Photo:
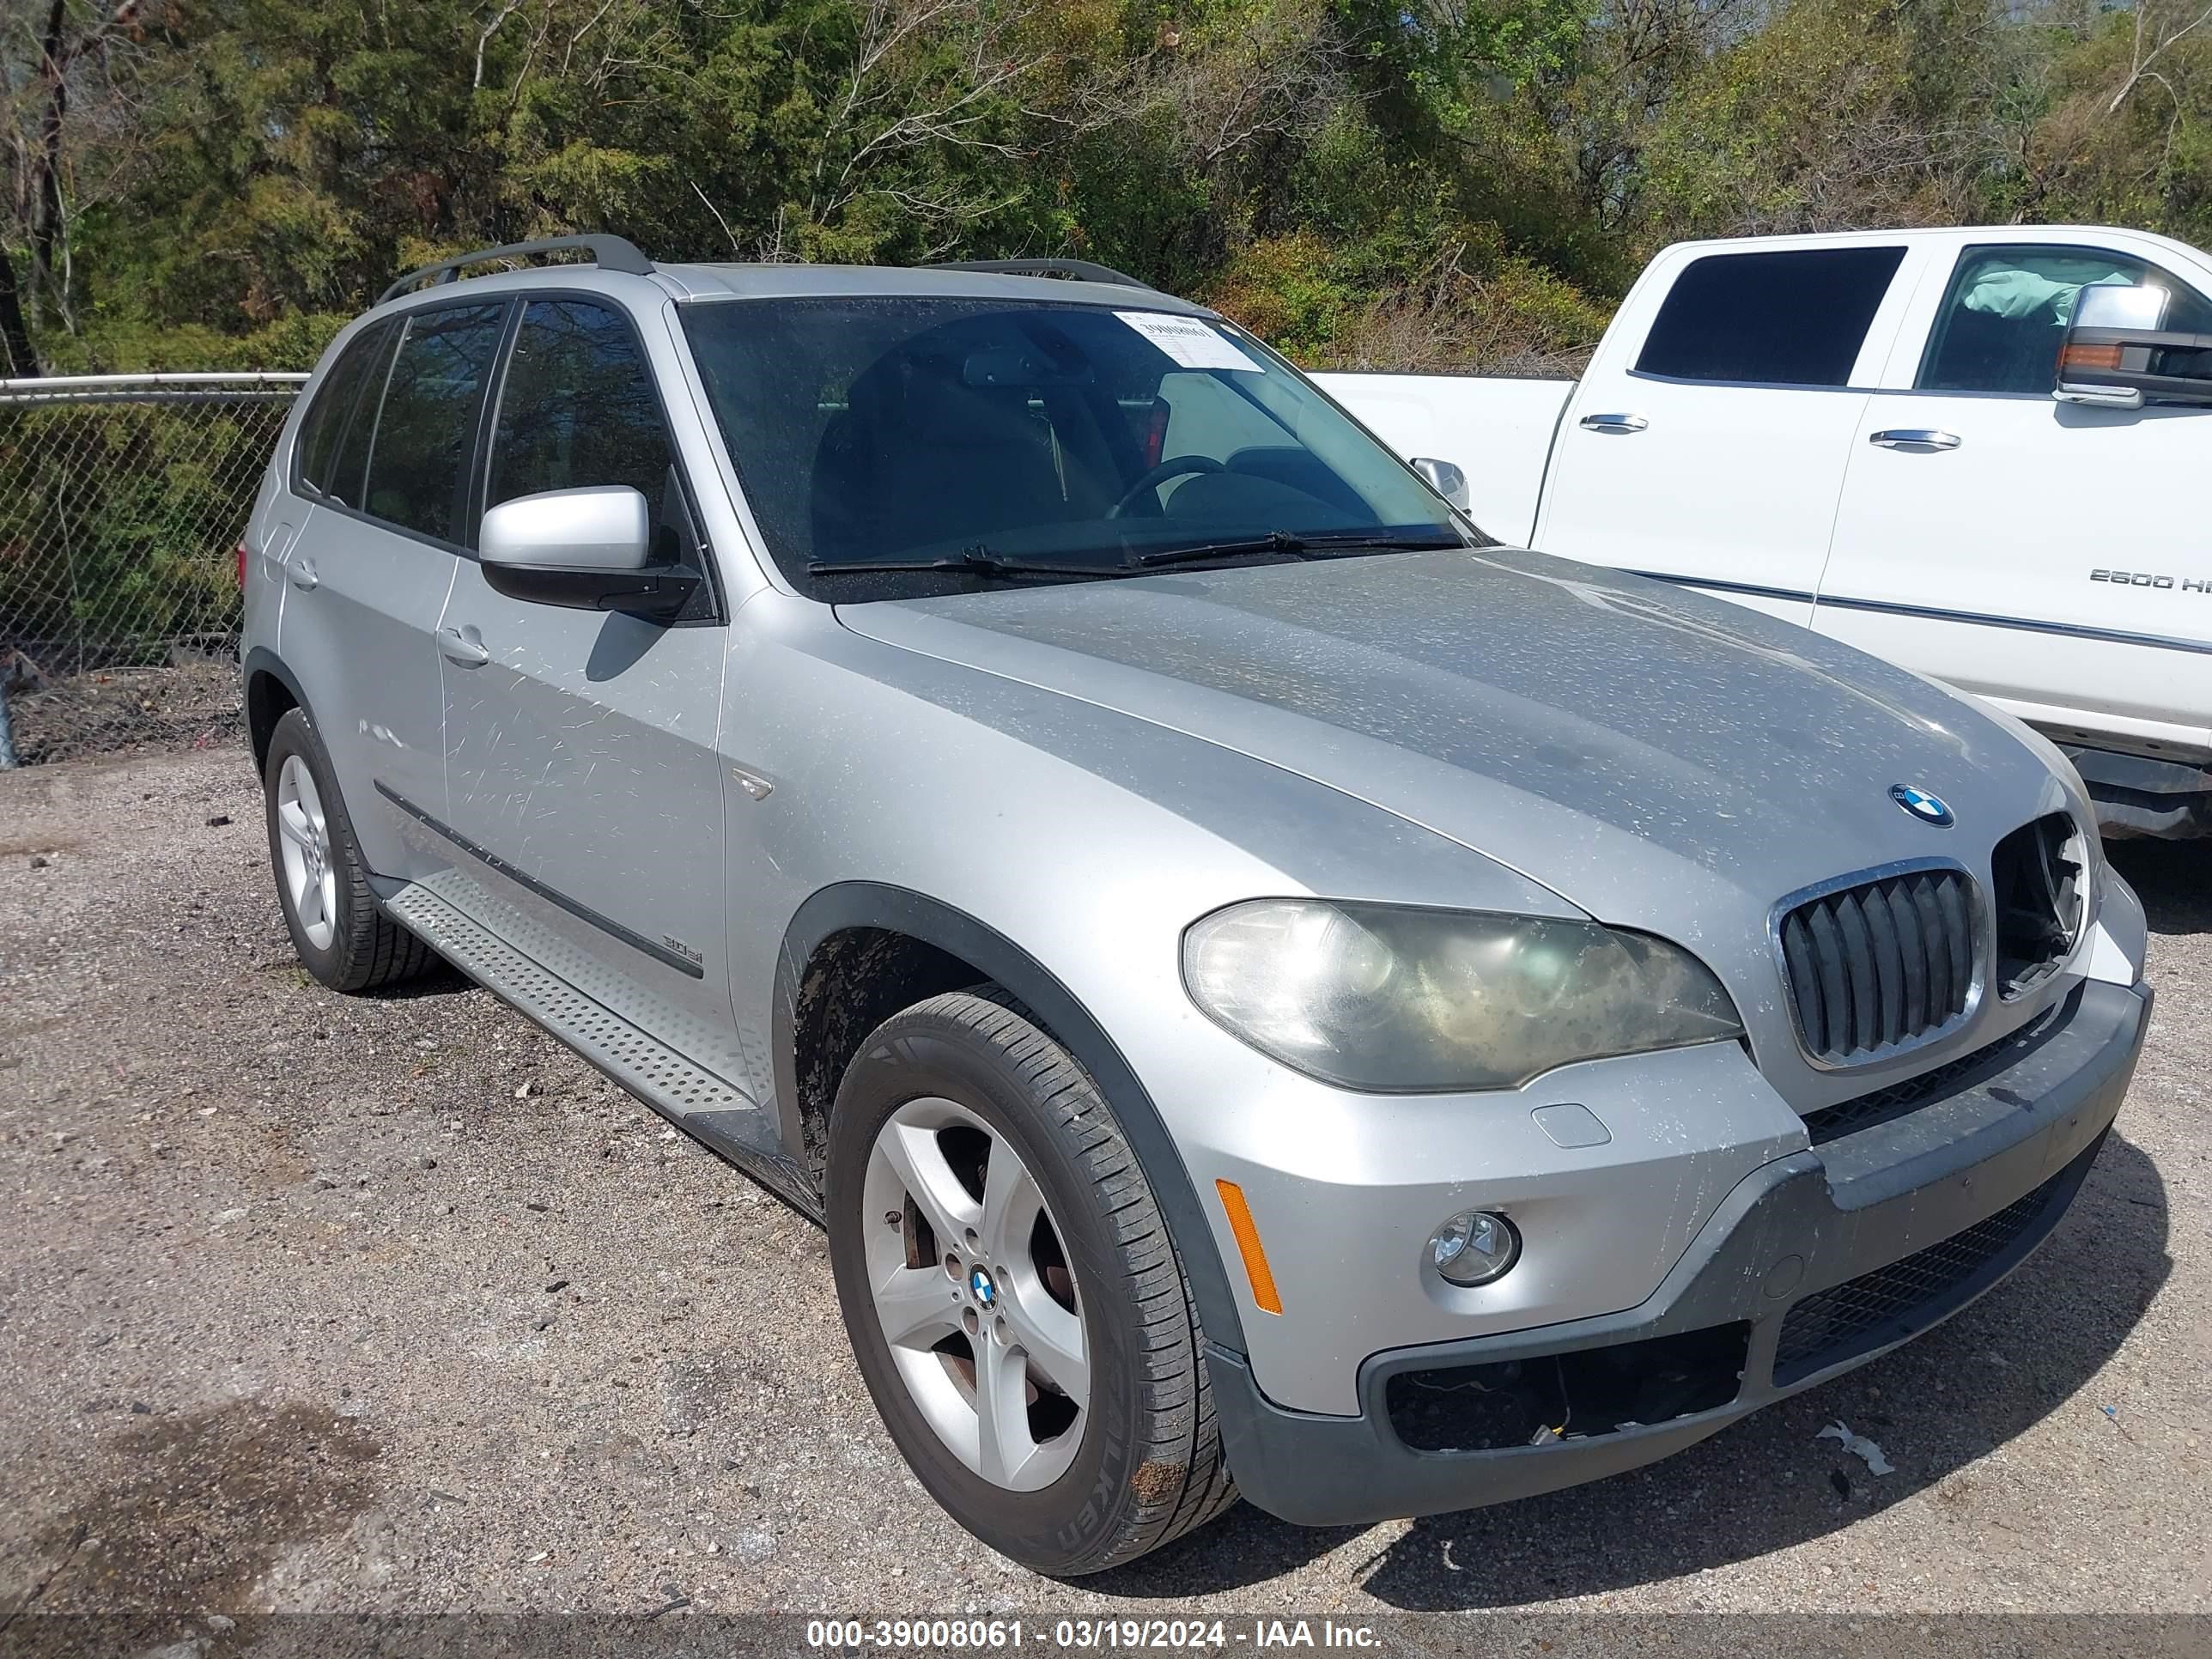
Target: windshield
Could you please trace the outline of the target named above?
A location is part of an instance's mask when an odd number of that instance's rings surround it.
[[[979,582],[1114,577],[1191,559],[1333,556],[1401,546],[1474,545],[1479,541],[1409,470],[1257,341],[1209,318],[1086,305],[884,296],[691,302],[681,314],[712,408],[769,552],[799,590],[841,602],[951,591]]]

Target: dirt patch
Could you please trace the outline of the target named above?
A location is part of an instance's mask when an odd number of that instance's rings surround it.
[[[150,746],[170,750],[203,747],[234,739],[245,729],[240,673],[235,659],[193,658],[164,667],[103,669],[52,681],[34,690],[15,692],[9,700],[19,763],[26,766]]]
[[[338,1533],[369,1508],[378,1489],[374,1466],[382,1449],[357,1425],[324,1407],[240,1400],[210,1410],[155,1419],[109,1443],[104,1460],[112,1474],[33,1537],[32,1590],[39,1613],[192,1608],[228,1613],[245,1610],[244,1597],[283,1551],[296,1543]]]
[[[67,850],[75,850],[82,845],[82,837],[73,835],[38,833],[34,834],[0,836],[0,858],[46,854]]]

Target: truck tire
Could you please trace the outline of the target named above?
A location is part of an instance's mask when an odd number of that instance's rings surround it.
[[[321,984],[342,993],[357,993],[414,978],[439,960],[430,947],[386,915],[368,883],[368,872],[327,756],[305,712],[295,707],[281,717],[270,738],[264,773],[265,815],[272,866],[287,929],[303,965]]]
[[[1087,1073],[1008,994],[986,988],[933,997],[893,1017],[868,1036],[842,1079],[829,1121],[825,1191],[830,1250],[844,1320],[863,1376],[892,1437],[922,1484],[953,1518],[994,1549],[1043,1574],[1066,1577],[1100,1571],[1144,1554],[1222,1514],[1236,1498],[1215,1423],[1194,1306],[1154,1194],[1113,1113]]]

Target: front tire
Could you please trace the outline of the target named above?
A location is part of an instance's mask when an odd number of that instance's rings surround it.
[[[1214,1420],[1189,1291],[1151,1188],[1109,1106],[1081,1066],[1009,996],[991,989],[934,997],[890,1018],[866,1041],[841,1085],[829,1125],[826,1194],[831,1255],[846,1326],[865,1379],[895,1442],[930,1494],[970,1533],[1021,1564],[1056,1577],[1097,1572],[1146,1553],[1222,1513],[1236,1498]]]
[[[272,865],[286,927],[303,965],[323,985],[343,993],[360,992],[416,977],[438,959],[428,945],[386,915],[368,884],[368,871],[327,755],[305,712],[296,708],[284,713],[272,732],[264,767],[265,814]]]

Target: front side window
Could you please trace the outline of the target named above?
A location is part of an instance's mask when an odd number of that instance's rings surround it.
[[[362,504],[370,514],[394,526],[446,542],[458,539],[463,490],[483,390],[501,335],[505,306],[495,302],[424,310],[407,315],[374,424]]]
[[[1968,249],[1961,255],[1929,338],[1917,385],[1919,390],[2048,396],[2056,384],[2057,358],[2079,293],[2094,285],[2159,286],[2169,294],[2163,327],[2179,331],[2212,332],[2212,303],[2167,273],[2138,258],[2086,247],[2013,246]]]
[[[1063,571],[1068,580],[1135,573],[1180,556],[1310,556],[1476,542],[1420,480],[1287,365],[1248,336],[1207,318],[1088,305],[896,296],[700,301],[683,307],[684,325],[720,430],[769,549],[796,586],[825,599],[852,599],[945,590],[928,572],[896,572],[873,584],[840,567],[884,562],[957,565],[1020,561],[1024,576]]]
[[[628,318],[607,306],[583,301],[544,300],[526,306],[507,363],[495,416],[486,507],[526,495],[575,488],[628,485],[643,493],[658,523],[674,457],[648,366]]]
[[[296,443],[301,482],[309,491],[350,504],[349,490],[337,486],[339,450],[349,422],[381,366],[391,325],[380,322],[363,329],[345,348],[317,391],[301,422]]]
[[[1870,325],[1904,256],[1902,246],[1863,246],[1709,255],[1692,260],[1678,274],[1655,319],[1636,365],[1636,373],[1675,379],[1823,388],[1845,387]]]

